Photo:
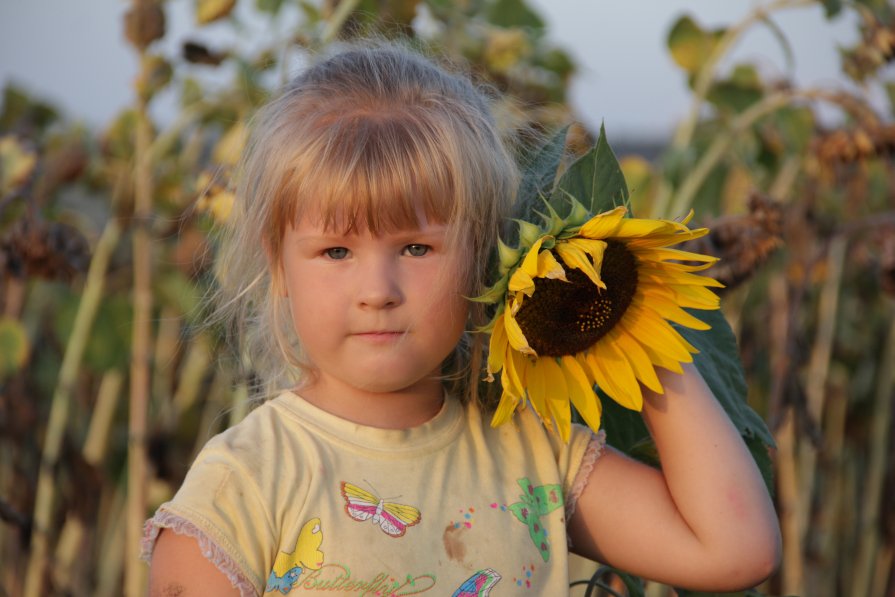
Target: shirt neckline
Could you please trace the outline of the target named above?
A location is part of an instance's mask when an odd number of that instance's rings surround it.
[[[285,411],[302,426],[314,433],[328,436],[329,441],[360,448],[366,451],[372,450],[396,453],[417,452],[421,450],[434,450],[442,447],[453,440],[459,430],[464,408],[458,399],[450,395],[446,395],[441,408],[431,419],[419,425],[403,429],[386,429],[364,425],[347,420],[319,408],[292,391],[285,391],[272,401],[274,406]]]

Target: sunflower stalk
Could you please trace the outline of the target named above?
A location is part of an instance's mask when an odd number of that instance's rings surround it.
[[[152,129],[148,113],[147,98],[137,90],[136,121],[134,145],[134,218],[135,224],[132,235],[133,255],[133,295],[134,317],[131,354],[128,457],[125,563],[125,594],[129,597],[138,597],[144,593],[145,567],[139,559],[140,539],[146,511],[147,465],[147,416],[150,388],[150,369],[153,301],[152,286],[153,249],[151,232],[153,183],[151,146],[152,142]],[[146,64],[146,51],[144,47],[140,51],[141,64]]]
[[[807,414],[820,426],[825,411],[826,387],[832,354],[840,292],[847,245],[847,240],[839,235],[830,242],[827,258],[827,277],[822,288],[818,309],[817,320],[819,324],[811,354],[806,379]],[[799,506],[800,517],[799,527],[804,533],[810,529],[809,520],[814,493],[817,458],[817,451],[810,441],[803,441],[799,451],[799,478],[801,502]]]
[[[176,363],[180,352],[182,322],[176,309],[170,306],[166,306],[161,309],[156,336],[154,351],[154,367],[152,377],[152,388],[153,406],[157,413],[156,417],[163,429],[170,429],[174,427],[178,418],[171,400],[172,390],[175,386]]]
[[[799,513],[799,487],[797,475],[796,452],[795,415],[792,407],[787,406],[782,414],[782,420],[775,434],[777,446],[776,468],[778,507],[783,545],[782,581],[784,594],[802,595],[804,573],[802,565],[803,533],[799,525],[802,518]],[[780,388],[789,371],[788,345],[791,326],[787,284],[784,279],[779,277],[772,280],[769,288],[771,308],[771,356],[775,394],[781,394]],[[779,397],[772,396],[772,402],[779,402]]]
[[[738,23],[727,29],[713,47],[709,55],[699,70],[694,84],[690,110],[681,125],[676,129],[672,142],[671,147],[678,150],[685,148],[690,142],[704,104],[721,61],[741,36],[750,28],[758,22],[767,22],[771,14],[779,10],[814,4],[817,0],[777,0],[766,5],[758,6]]]
[[[321,44],[325,45],[333,41],[338,35],[344,25],[352,13],[360,4],[360,0],[343,0],[339,2],[330,18],[327,22],[321,37]]]
[[[106,275],[110,260],[121,234],[120,226],[116,218],[111,218],[105,226],[92,256],[84,287],[60,369],[59,375],[51,403],[49,419],[45,433],[36,493],[30,553],[25,578],[24,597],[35,597],[43,592],[43,577],[47,569],[51,526],[56,487],[54,471],[58,462],[67,424],[72,392],[103,293]]]
[[[893,408],[893,389],[895,389],[895,315],[890,311],[890,326],[877,371],[878,375],[869,440],[869,459],[867,473],[863,485],[862,507],[859,509],[860,515],[858,555],[855,560],[857,568],[853,576],[850,593],[851,597],[858,597],[869,595],[874,575],[874,567],[876,563],[881,541],[879,520],[882,500]]]
[[[721,61],[743,34],[758,22],[767,22],[771,27],[770,15],[778,10],[797,7],[803,5],[814,4],[817,0],[777,0],[766,5],[758,6],[738,23],[727,29],[711,50],[696,76],[694,84],[690,110],[685,118],[675,131],[670,147],[670,151],[681,151],[689,145]],[[659,188],[652,213],[655,218],[668,214],[668,206],[672,198],[672,188],[664,180]],[[784,37],[777,36],[781,40],[786,48]],[[682,212],[671,210],[671,214]]]
[[[99,389],[82,451],[85,461],[95,467],[100,466],[107,452],[108,440],[124,381],[124,373],[114,368],[104,373]]]
[[[848,400],[845,387],[847,382],[844,373],[836,375],[834,371],[830,376],[830,392],[828,396],[824,421],[823,451],[821,455],[821,469],[825,490],[815,524],[815,540],[820,565],[816,567],[814,577],[806,579],[806,588],[809,594],[821,594],[824,588],[833,586],[836,567],[836,550],[844,544],[844,524],[839,521],[843,518],[843,509],[853,507],[844,498],[845,476],[843,472],[848,463],[844,450]]]
[[[657,214],[666,213],[666,203],[671,202],[670,213],[675,214],[686,213],[690,208],[697,192],[714,168],[729,149],[736,138],[761,118],[790,104],[797,94],[792,91],[787,90],[768,95],[738,116],[727,130],[716,136],[706,151],[701,157],[681,184],[679,189],[669,201],[657,200]]]
[[[857,105],[852,101],[848,101],[839,94],[821,89],[788,89],[767,95],[737,116],[728,128],[714,137],[712,142],[694,166],[673,195],[667,187],[661,189],[653,210],[654,216],[661,216],[666,213],[675,214],[684,213],[689,210],[697,193],[713,170],[729,150],[736,138],[762,118],[799,100],[828,102],[861,117],[867,110],[862,106]]]

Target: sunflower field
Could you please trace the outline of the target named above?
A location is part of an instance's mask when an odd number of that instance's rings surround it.
[[[682,249],[721,258],[703,273],[722,283],[720,311],[698,311],[712,331],[680,330],[700,352],[696,363],[748,443],[773,493],[784,538],[783,564],[773,577],[748,595],[895,596],[895,70],[895,8],[884,0],[765,0],[720,28],[709,28],[695,15],[680,15],[663,41],[691,92],[691,108],[655,155],[643,156],[608,137],[578,124],[568,98],[576,60],[550,37],[543,18],[524,0],[195,0],[195,29],[174,54],[160,50],[168,27],[165,0],[129,0],[120,28],[140,64],[133,77],[132,106],[96,131],[64,119],[58,108],[14,85],[4,86],[0,110],[0,595],[146,595],[147,566],[138,559],[143,521],[178,488],[193,457],[209,437],[238,421],[250,410],[254,379],[234,366],[215,329],[203,326],[203,297],[211,285],[215,227],[226,220],[233,200],[230,178],[246,137],[246,121],[308,54],[338,40],[370,36],[401,39],[450,58],[501,92],[496,114],[507,135],[515,138],[525,170],[519,209],[529,216],[566,191],[589,202],[588,209],[623,207],[636,217],[679,219],[694,209],[692,228],[708,227],[710,234],[687,240]],[[786,54],[788,43],[774,16],[782,10],[823,11],[828,19],[851,18],[859,30],[855,46],[840,48],[841,69],[825,87],[805,88],[783,74],[770,77],[752,62],[721,66],[744,34],[767,27]],[[694,595],[581,560],[573,573],[578,593],[650,596]],[[658,466],[640,417],[604,398],[602,420],[611,445]],[[288,33],[219,45],[204,40],[206,27],[227,25],[237,40],[246,21],[295,23]],[[161,126],[150,111],[162,93],[179,98],[176,118]],[[835,111],[835,126],[819,115]]]

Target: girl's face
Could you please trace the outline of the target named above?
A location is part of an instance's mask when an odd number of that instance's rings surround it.
[[[343,234],[326,230],[322,224],[304,217],[296,226],[288,228],[283,238],[281,264],[282,286],[289,299],[295,330],[317,374],[310,386],[302,388],[302,396],[327,410],[357,420],[371,409],[370,399],[380,395],[405,396],[417,401],[420,397],[441,402],[440,366],[457,344],[466,324],[468,305],[462,294],[458,250],[445,245],[446,225],[425,223],[418,228],[372,235],[368,230]],[[370,423],[385,427],[382,420]]]

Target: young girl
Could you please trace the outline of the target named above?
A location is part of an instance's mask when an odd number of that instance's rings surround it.
[[[731,590],[753,586],[771,574],[779,558],[779,534],[774,511],[758,471],[742,441],[694,367],[659,374],[666,393],[659,397],[645,388],[643,415],[661,453],[662,472],[636,462],[605,446],[603,435],[575,426],[568,443],[544,428],[530,407],[521,409],[510,423],[491,428],[488,402],[476,393],[482,374],[482,338],[466,332],[485,322],[484,313],[467,299],[486,289],[486,262],[514,193],[517,175],[483,96],[469,82],[400,47],[380,46],[346,49],[314,65],[257,115],[244,160],[230,234],[219,265],[223,309],[260,376],[287,389],[252,412],[243,422],[212,439],[196,459],[178,493],[147,522],[146,555],[151,555],[151,595],[355,594],[360,595],[561,595],[569,591],[568,552],[572,551],[641,576],[692,589]]]

